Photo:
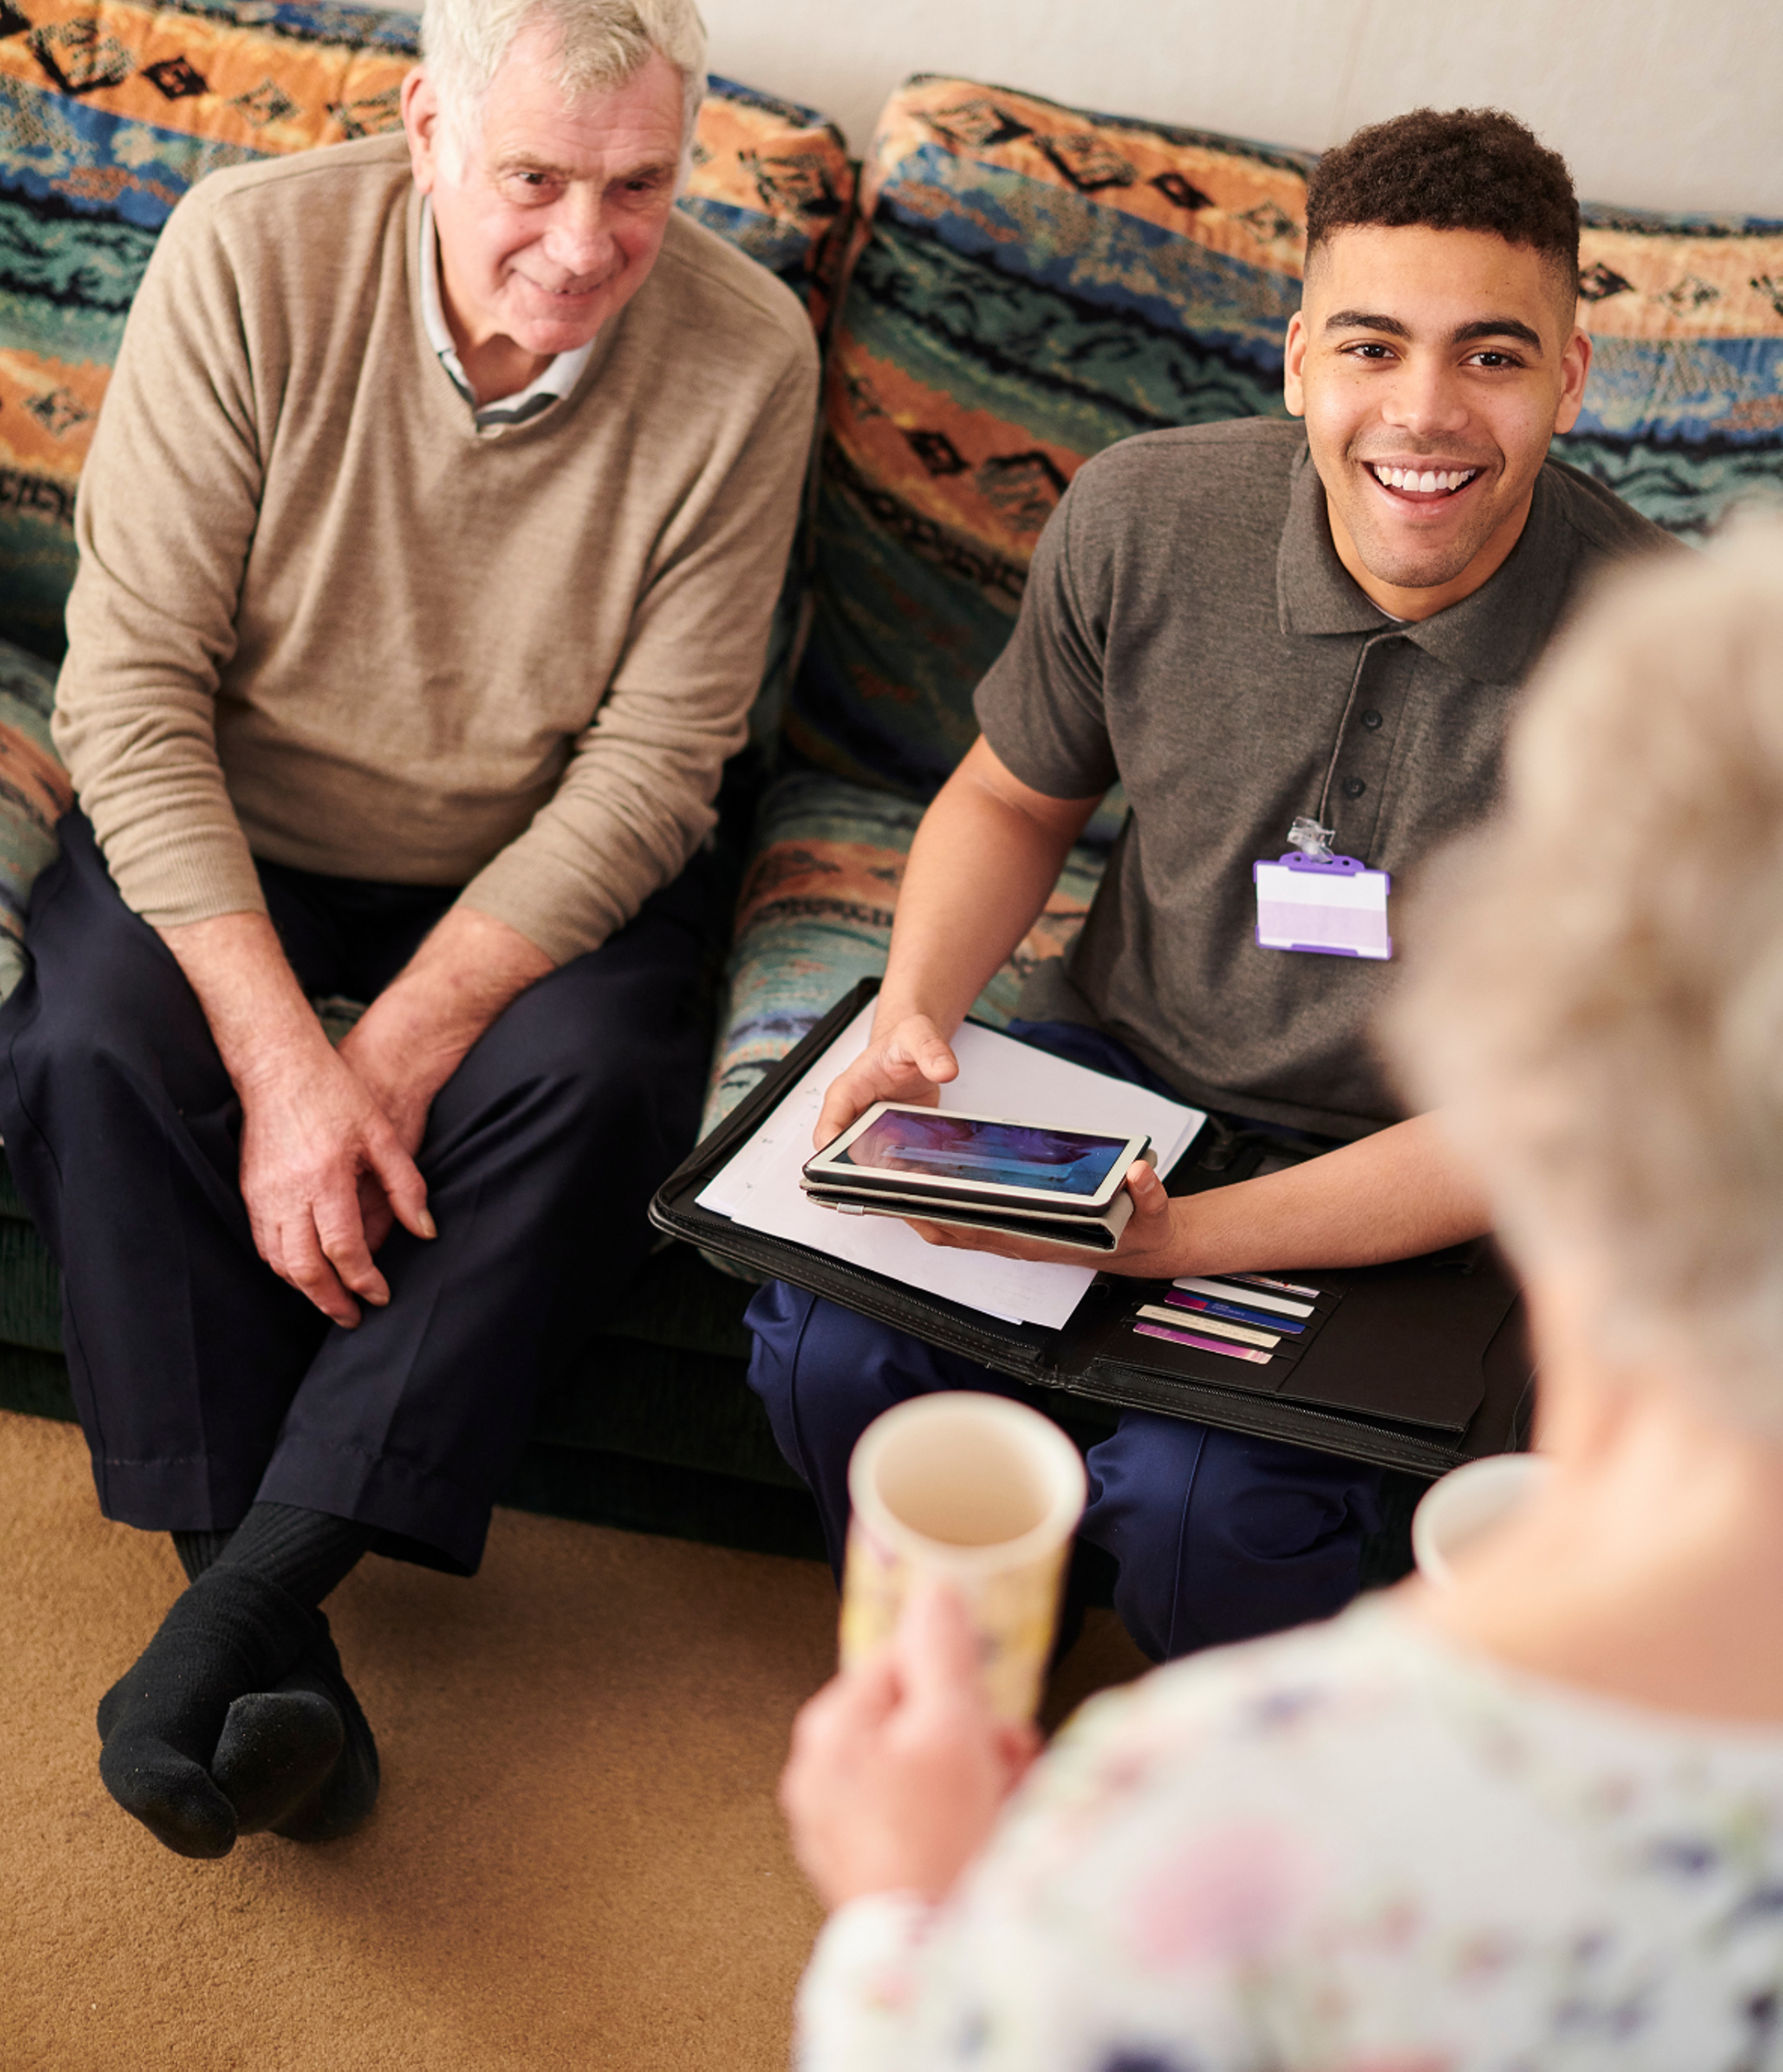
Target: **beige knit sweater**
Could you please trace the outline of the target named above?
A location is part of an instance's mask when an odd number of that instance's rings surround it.
[[[677,212],[652,275],[602,333],[574,392],[523,426],[480,432],[422,328],[418,273],[419,203],[401,137],[355,142],[208,178],[175,211],[138,294],[78,498],[80,559],[54,733],[124,898],[150,922],[168,926],[263,906],[251,856],[327,874],[464,888],[464,902],[515,927],[558,961],[597,945],[680,868],[708,828],[721,762],[740,745],[793,532],[814,413],[817,365],[809,323],[787,289]]]

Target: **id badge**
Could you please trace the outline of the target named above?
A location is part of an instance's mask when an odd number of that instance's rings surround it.
[[[1340,855],[1317,857],[1292,852],[1274,861],[1261,861],[1253,865],[1258,903],[1257,942],[1264,948],[1386,960],[1393,956],[1386,911],[1390,874],[1365,867],[1357,858]]]

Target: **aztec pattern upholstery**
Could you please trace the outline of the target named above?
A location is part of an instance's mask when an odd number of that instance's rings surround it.
[[[951,79],[919,77],[891,98],[863,168],[863,211],[830,351],[816,518],[813,630],[788,716],[788,736],[801,754],[841,776],[930,797],[974,738],[970,694],[1010,634],[1037,536],[1078,465],[1116,440],[1149,429],[1264,413],[1279,413],[1283,330],[1298,302],[1307,154],[1069,109],[1035,97]]]
[[[176,7],[134,0],[0,0],[0,623],[34,646],[53,651],[74,566],[72,520],[76,486],[134,290],[159,230],[182,195],[207,171],[394,127],[400,84],[419,49],[417,17],[330,0],[191,0]],[[852,174],[840,135],[821,115],[714,78],[701,113],[685,210],[786,278],[821,322],[852,198]]]
[[[1581,238],[1582,319],[1595,343],[1584,411],[1574,433],[1555,442],[1560,456],[1592,474],[1659,524],[1684,537],[1699,538],[1743,500],[1783,496],[1783,222],[1732,218],[1674,217],[1604,208],[1587,208]]]
[[[710,74],[696,127],[690,179],[679,204],[685,212],[779,276],[801,298],[821,336],[826,326],[855,199],[855,171],[838,128],[818,112]]]

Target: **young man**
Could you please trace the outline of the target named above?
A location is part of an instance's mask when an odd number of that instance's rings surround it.
[[[99,1710],[107,1786],[171,1848],[215,1857],[257,1827],[310,1840],[346,1832],[372,1809],[377,1758],[318,1605],[369,1546],[466,1574],[479,1564],[492,1499],[525,1438],[541,1372],[645,1255],[647,1196],[693,1138],[706,1053],[702,975],[724,920],[697,861],[725,757],[741,745],[794,524],[817,390],[810,326],[784,287],[673,207],[705,80],[703,31],[690,0],[428,0],[425,62],[403,88],[405,132],[217,175],[175,212],[137,298],[80,496],[80,561],[55,726],[80,800],[30,916],[34,972],[6,1006],[0,1113],[12,1171],[64,1271],[69,1366],[107,1515],[172,1534],[192,1585]],[[371,1004],[336,1050],[309,1002],[338,993]]]
[[[1430,850],[1493,804],[1504,729],[1519,687],[1592,570],[1665,536],[1547,450],[1579,415],[1592,348],[1575,323],[1579,213],[1565,163],[1502,113],[1420,111],[1363,131],[1320,162],[1309,187],[1305,296],[1287,333],[1284,393],[1295,422],[1254,419],[1127,440],[1083,467],[1041,540],[1015,635],[977,694],[982,735],[927,814],[910,855],[870,1050],[830,1087],[817,1134],[826,1140],[875,1099],[934,1100],[957,1069],[947,1041],[984,983],[1027,929],[1104,790],[1119,778],[1133,808],[1068,968],[1042,967],[1014,1033],[1107,1071],[1159,1083],[1200,1105],[1349,1140],[1324,1158],[1264,1178],[1173,1202],[1146,1167],[1129,1176],[1136,1211],[1106,1271],[1144,1276],[1377,1262],[1443,1247],[1487,1228],[1484,1200],[1429,1117],[1403,1117],[1369,1042],[1369,1020],[1395,976],[1390,964],[1259,947],[1251,865],[1282,853],[1297,818],[1332,829],[1331,847],[1404,881]],[[1116,1603],[1136,1641],[1158,1659],[1332,1612],[1355,1592],[1361,1540],[1374,1523],[1378,1471],[1299,1449],[1131,1412],[1091,1453],[1085,1533],[1120,1563]],[[784,1453],[815,1490],[834,1559],[846,1528],[846,1462],[859,1430],[891,1403],[937,1388],[1009,1386],[974,1364],[778,1284],[755,1298],[752,1375]],[[1044,1258],[1045,1248],[930,1228],[933,1240]]]

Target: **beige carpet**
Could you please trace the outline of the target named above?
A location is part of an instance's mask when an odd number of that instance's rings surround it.
[[[793,1711],[833,1667],[834,1605],[828,1573],[817,1566],[499,1511],[480,1577],[467,1584],[372,1558],[329,1603],[342,1651],[380,1738],[385,1783],[378,1815],[360,1835],[317,1849],[254,1836],[216,1864],[175,1858],[115,1807],[98,1782],[93,1706],[145,1642],[182,1580],[167,1542],[100,1519],[77,1431],[0,1412],[0,2069],[15,2072],[546,2072],[560,2066],[736,2072],[784,2065],[793,1991],[820,1914],[783,1841],[772,1794]],[[1094,1614],[1048,1710],[1142,1666],[1109,1615]]]

